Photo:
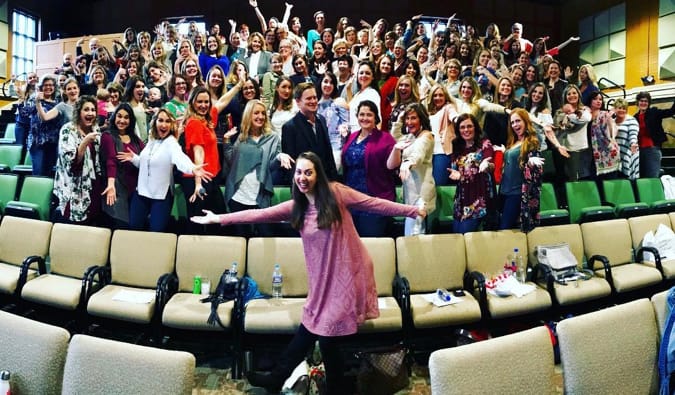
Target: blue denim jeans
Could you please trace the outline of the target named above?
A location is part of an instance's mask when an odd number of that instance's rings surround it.
[[[32,164],[32,174],[36,176],[50,176],[53,174],[53,170],[57,160],[58,151],[58,147],[56,143],[46,143],[40,146],[34,145],[31,146],[30,152]]]
[[[660,177],[661,160],[662,156],[661,149],[658,147],[640,147],[639,151],[640,173],[640,178],[656,178]]]
[[[440,154],[434,154],[432,157],[432,173],[436,186],[441,186],[450,184],[449,174],[447,169],[449,168],[451,164],[450,155]]]
[[[173,195],[168,191],[164,199],[153,199],[141,196],[135,190],[131,199],[129,218],[129,228],[133,230],[144,230],[147,217],[150,216],[149,223],[149,230],[155,232],[164,232],[168,226],[173,200]]]
[[[453,223],[453,232],[459,234],[464,234],[464,233],[477,231],[483,219],[477,219],[471,218],[473,219],[467,219],[462,221],[454,220]]]

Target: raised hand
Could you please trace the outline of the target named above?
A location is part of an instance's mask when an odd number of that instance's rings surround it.
[[[193,222],[204,225],[209,224],[219,223],[220,219],[218,215],[214,214],[212,211],[208,210],[202,210],[205,215],[203,216],[194,216],[189,219]]]

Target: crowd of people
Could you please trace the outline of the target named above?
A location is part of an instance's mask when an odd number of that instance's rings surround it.
[[[526,232],[536,226],[544,151],[551,150],[558,184],[567,180],[651,177],[659,176],[660,146],[666,139],[660,120],[675,111],[651,109],[649,93],[638,95],[638,114],[630,116],[625,101],[619,99],[611,110],[606,107],[592,66],[563,67],[554,57],[577,36],[549,49],[549,37],[526,40],[522,25],[514,22],[505,38],[496,24],[489,24],[481,36],[475,26],[458,23],[455,18],[424,25],[418,15],[396,24],[380,18],[372,24],[340,17],[334,29],[328,26],[327,14],[318,10],[309,30],[286,3],[283,18],[266,18],[255,0],[248,1],[261,25],[259,30],[229,19],[229,35],[215,23],[204,33],[195,22],[184,21],[188,34],[179,34],[179,26],[162,22],[151,32],[128,28],[109,50],[95,38],[78,40],[76,53],[63,54],[63,66],[39,79],[32,73],[21,90],[16,120],[16,136],[31,157],[34,175],[55,176],[56,220],[155,231],[167,230],[175,184],[181,184],[190,217],[207,209],[220,213],[270,206],[275,185],[291,185],[295,157],[310,150],[320,157],[327,176],[368,195],[395,201],[395,187],[402,184],[403,202],[425,206],[430,214],[435,208],[435,186],[458,185],[454,206],[454,231],[460,233],[476,230],[518,228]],[[353,210],[354,221],[360,236],[383,236],[390,219]],[[215,229],[192,224],[190,233],[220,232]],[[404,234],[425,232],[408,220]],[[268,235],[266,227],[257,226],[245,235]]]

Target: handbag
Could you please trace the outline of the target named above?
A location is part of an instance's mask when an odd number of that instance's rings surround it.
[[[568,243],[564,242],[563,243],[543,245],[536,246],[537,259],[539,264],[547,267],[556,282],[560,284],[566,285],[567,281],[572,281],[581,279],[586,280],[593,276],[585,272],[579,270],[576,258],[572,252]]]
[[[408,349],[401,344],[394,346],[376,348],[359,352],[354,355],[361,361],[360,367],[357,376],[357,384],[358,392],[363,394],[380,395],[390,395],[406,388],[409,384],[410,369],[409,368]]]

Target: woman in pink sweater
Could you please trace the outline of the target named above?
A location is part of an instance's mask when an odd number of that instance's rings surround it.
[[[286,379],[318,338],[326,369],[327,386],[330,392],[343,393],[343,365],[339,350],[340,337],[355,334],[359,325],[366,320],[378,317],[379,313],[374,275],[373,263],[354,226],[349,210],[353,209],[391,216],[426,217],[426,210],[415,206],[404,205],[366,195],[338,183],[329,183],[318,156],[311,152],[299,154],[293,176],[294,180],[291,200],[272,207],[218,215],[204,209],[205,216],[190,218],[195,222],[202,224],[219,223],[223,224],[289,221],[294,228],[298,230],[302,239],[308,274],[309,290],[301,324],[294,338],[271,373],[253,372],[247,376],[250,384],[278,392]]]

